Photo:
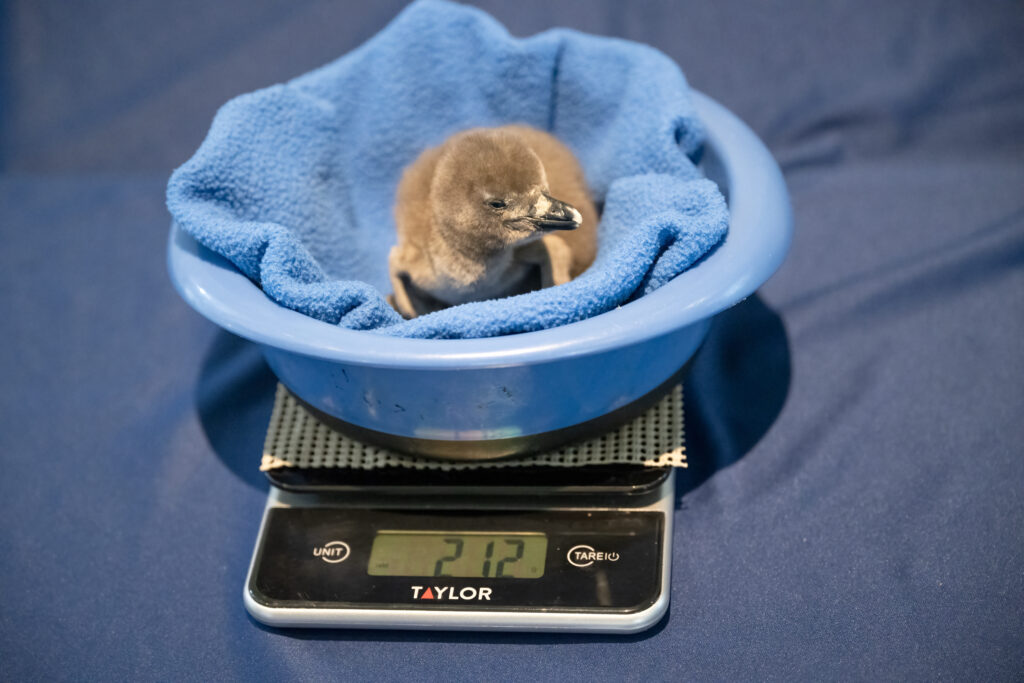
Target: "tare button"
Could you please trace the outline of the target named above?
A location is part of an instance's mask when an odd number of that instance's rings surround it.
[[[596,562],[617,562],[620,558],[619,553],[597,550],[593,547],[588,545],[576,545],[569,550],[567,554],[567,559],[569,563],[577,567],[587,567],[592,565]]]

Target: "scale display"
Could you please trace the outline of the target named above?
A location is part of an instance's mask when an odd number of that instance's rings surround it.
[[[505,497],[491,496],[484,486],[465,486],[463,495],[417,485],[419,496],[382,491],[359,498],[358,492],[316,493],[272,488],[245,588],[245,606],[259,621],[276,626],[323,626],[369,628],[531,630],[634,632],[654,624],[667,610],[674,482],[671,472],[627,472],[617,491],[579,486],[580,493],[546,490],[528,484],[510,494],[508,481],[493,488]],[[553,481],[558,472],[544,474]]]
[[[382,530],[374,537],[369,556],[367,574],[376,576],[537,579],[543,576],[548,543],[547,535],[540,533],[518,532],[465,532]]]

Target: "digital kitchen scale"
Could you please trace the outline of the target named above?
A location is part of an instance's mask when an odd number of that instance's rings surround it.
[[[674,489],[674,469],[624,465],[595,465],[583,467],[539,466],[447,471],[391,467],[368,470],[353,468],[280,468],[268,472],[272,485],[245,588],[245,605],[256,620],[275,626],[460,630],[634,632],[649,628],[662,617],[668,607]]]

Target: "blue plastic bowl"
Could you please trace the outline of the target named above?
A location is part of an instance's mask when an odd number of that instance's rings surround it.
[[[297,397],[336,428],[366,442],[415,453],[453,459],[483,459],[537,451],[605,431],[635,416],[669,389],[705,337],[712,317],[753,293],[780,265],[791,241],[792,219],[785,183],[774,159],[753,132],[728,110],[706,96],[694,92],[696,108],[708,131],[703,163],[707,176],[720,185],[730,207],[730,230],[725,242],[698,264],[653,293],[605,314],[554,329],[494,338],[463,340],[430,340],[397,338],[340,328],[279,306],[227,261],[195,242],[191,236],[172,226],[167,264],[176,289],[193,308],[226,330],[257,343],[278,379]]]

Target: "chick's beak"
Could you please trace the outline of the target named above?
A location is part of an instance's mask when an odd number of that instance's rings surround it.
[[[529,219],[539,229],[543,231],[564,230],[574,230],[582,224],[582,217],[579,211],[571,205],[554,198],[545,193],[531,209]]]

